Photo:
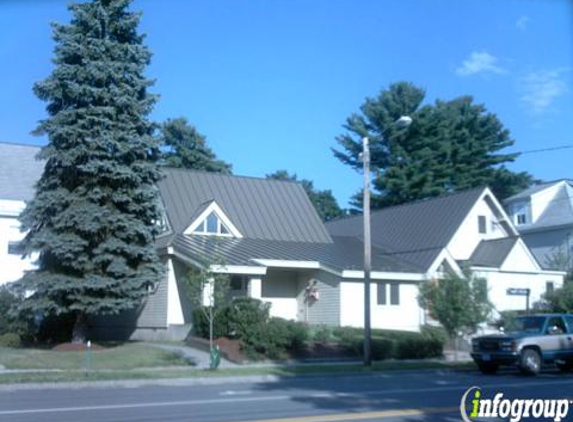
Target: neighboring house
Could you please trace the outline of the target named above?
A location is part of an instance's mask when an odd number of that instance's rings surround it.
[[[271,315],[310,323],[360,327],[363,322],[363,265],[362,216],[349,217],[323,224],[301,186],[297,183],[172,169],[167,169],[159,187],[165,211],[164,231],[157,239],[158,250],[167,267],[167,275],[139,312],[130,321],[137,329],[125,327],[132,338],[178,338],[189,331],[192,322],[191,311],[183,279],[192,267],[210,267],[212,271],[230,274],[233,295],[253,297],[271,303]],[[487,278],[490,296],[498,310],[525,309],[525,298],[507,295],[507,288],[530,288],[532,303],[540,298],[549,284],[555,288],[562,284],[563,273],[541,269],[489,188],[481,188],[377,211],[372,214],[372,327],[417,331],[426,321],[426,314],[418,305],[418,285],[424,280],[437,278],[445,269],[459,271],[466,264],[477,274]],[[105,323],[117,333],[118,319]]]
[[[1,159],[0,174],[0,285],[17,280],[22,277],[25,271],[33,268],[33,258],[23,260],[19,243],[24,236],[20,231],[19,215],[25,207],[25,202],[33,198],[34,194],[34,185],[40,177],[43,170],[43,162],[36,160],[36,155],[40,152],[40,147],[7,143],[0,143],[0,155]]]
[[[514,224],[542,267],[549,269],[559,269],[564,270],[571,269],[572,265],[571,255],[573,243],[573,180],[560,180],[534,186],[506,200],[505,205]]]

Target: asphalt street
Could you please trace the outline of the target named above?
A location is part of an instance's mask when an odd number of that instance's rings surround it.
[[[146,421],[169,422],[225,422],[248,421],[298,422],[359,421],[413,422],[461,421],[459,409],[461,398],[466,390],[473,386],[481,387],[483,398],[501,392],[508,398],[571,398],[573,394],[573,375],[548,371],[535,378],[522,376],[515,372],[507,372],[493,376],[485,376],[473,371],[460,372],[440,371],[378,373],[373,375],[348,375],[292,378],[269,381],[245,380],[231,383],[220,380],[212,385],[152,385],[133,387],[116,387],[72,386],[68,387],[23,389],[6,387],[0,388],[0,421],[5,422],[109,422]],[[568,420],[573,417],[573,407]]]

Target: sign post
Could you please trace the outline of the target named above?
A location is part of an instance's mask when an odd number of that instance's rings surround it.
[[[531,289],[527,288],[509,288],[505,291],[507,295],[518,296],[526,296],[526,313],[529,314],[530,304],[530,297]]]

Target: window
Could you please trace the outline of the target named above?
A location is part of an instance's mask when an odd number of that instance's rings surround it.
[[[485,216],[480,216],[482,215],[478,216],[478,229],[479,233],[483,234],[487,233],[487,221]]]
[[[550,318],[547,324],[546,334],[550,334],[555,335],[563,334],[567,332],[567,330],[563,321],[561,317],[552,317],[554,318]]]
[[[230,290],[234,291],[238,291],[245,290],[245,281],[244,277],[240,276],[233,275],[230,279]]]
[[[215,213],[216,212],[211,212],[206,218],[194,231],[195,234],[213,235],[232,236],[229,230],[221,220]]]
[[[399,305],[400,303],[399,287],[399,283],[377,283],[377,305]],[[389,289],[389,295],[390,293],[389,304],[388,301],[388,287]]]
[[[8,254],[13,255],[17,255],[21,256],[24,252],[22,246],[20,242],[12,241],[8,243]]]
[[[516,224],[518,225],[522,225],[527,223],[527,219],[525,214],[521,213],[516,215]]]
[[[386,305],[387,303],[387,291],[386,293],[387,287],[387,283],[378,283],[377,286],[377,304],[380,305]]]
[[[390,286],[390,304],[393,305],[399,305],[400,301],[399,292],[399,284],[397,283],[391,283]]]
[[[554,289],[554,283],[552,281],[548,281],[547,283],[546,281],[546,293],[553,293]]]
[[[514,224],[519,225],[528,224],[529,206],[528,202],[522,202],[512,205],[510,209],[513,219]]]

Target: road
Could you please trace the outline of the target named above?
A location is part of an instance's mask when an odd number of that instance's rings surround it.
[[[415,422],[460,421],[459,405],[462,395],[469,387],[478,386],[482,388],[482,397],[491,397],[498,392],[503,392],[506,397],[523,398],[564,398],[573,396],[573,376],[547,372],[536,378],[523,377],[514,372],[508,372],[494,376],[485,376],[475,372],[417,371],[380,373],[372,375],[349,375],[306,377],[268,381],[239,381],[231,383],[220,380],[216,385],[195,385],[171,386],[149,385],[130,388],[122,387],[88,387],[21,389],[11,390],[4,387],[0,390],[0,422],[111,422],[146,421],[169,422],[226,422],[249,421],[296,422],[360,421]]]

